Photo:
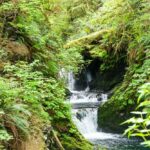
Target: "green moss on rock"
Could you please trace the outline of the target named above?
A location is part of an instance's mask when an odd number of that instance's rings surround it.
[[[63,144],[66,150],[93,150],[93,148],[92,144],[91,144],[87,141],[81,136],[80,137],[77,133],[76,137],[73,137],[69,136],[71,137],[64,135],[62,135],[63,140],[62,144]]]
[[[135,108],[134,103],[130,105],[127,104],[128,98],[127,96],[125,99],[124,94],[121,94],[121,88],[119,87],[114,93],[114,94],[110,99],[109,101],[99,107],[98,112],[98,122],[99,126],[106,130],[106,131],[117,132],[122,132],[125,128],[125,126],[120,126],[120,125],[123,121],[127,119],[130,114],[130,110],[134,108]]]
[[[136,102],[138,95],[138,88],[143,84],[149,81],[150,79],[150,71],[149,67],[150,65],[150,61],[149,59],[145,59],[142,65],[135,64],[129,67],[127,72],[126,73],[124,80],[120,86],[116,88],[112,97],[104,104],[99,107],[98,112],[98,122],[99,126],[100,126],[107,130],[111,130],[119,132],[124,131],[122,130],[126,127],[125,126],[121,126],[120,124],[131,116],[130,112],[135,109],[136,105],[137,106]],[[149,53],[147,53],[145,58],[149,58]]]

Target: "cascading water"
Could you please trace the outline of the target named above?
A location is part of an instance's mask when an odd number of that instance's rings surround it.
[[[75,82],[74,75],[72,72],[69,72],[68,75],[68,87],[71,92],[74,90],[74,86]]]
[[[93,79],[88,71],[86,79],[87,81],[87,87],[84,89],[86,90],[78,91],[75,86],[75,80],[74,75],[72,72],[68,74],[68,89],[70,90],[71,94],[69,100],[72,106],[72,114],[73,120],[76,125],[78,129],[84,137],[95,144],[100,144],[104,146],[110,150],[146,150],[146,148],[141,147],[136,143],[135,145],[135,141],[133,142],[130,141],[120,135],[116,134],[102,132],[102,130],[98,128],[97,119],[97,113],[98,105],[107,101],[107,96],[109,96],[105,93],[103,93],[99,94],[95,92],[91,92],[89,89],[88,83]]]
[[[98,101],[98,93],[91,92],[90,93],[88,85],[87,88],[85,90],[81,91],[79,91],[75,90],[74,83],[75,85],[75,80],[73,74],[71,73],[70,72],[68,78],[69,86],[69,90],[70,90],[72,94],[70,98],[70,102],[73,106],[73,109],[75,106],[75,109],[72,110],[73,118],[73,119],[79,130],[83,135],[85,138],[90,139],[95,139],[114,138],[118,136],[114,134],[110,134],[102,132],[101,133],[98,129],[97,120],[97,106],[101,103],[107,100],[107,94],[102,93],[101,96],[101,101],[102,102]],[[89,73],[87,75],[87,82],[90,82],[92,79]]]

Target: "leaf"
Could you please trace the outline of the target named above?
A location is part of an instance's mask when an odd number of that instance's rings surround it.
[[[133,113],[131,114],[142,115],[147,114],[147,112],[134,111],[130,113]]]
[[[12,109],[14,109],[14,111],[19,111],[25,114],[26,115],[31,116],[31,114],[27,109],[27,105],[21,104],[16,104],[12,106]]]
[[[130,105],[134,104],[134,101],[133,100],[128,100],[128,104],[132,104]]]
[[[11,135],[10,136],[6,130],[0,130],[0,141],[4,141],[2,140],[7,141],[8,141],[13,138]]]
[[[145,137],[145,134],[141,133],[132,133],[131,136],[144,137]]]
[[[144,102],[141,102],[137,108],[143,107],[146,106],[146,107],[150,106],[150,101],[145,100]]]
[[[134,130],[132,129],[135,129],[139,127],[138,125],[134,124],[133,125],[128,127],[128,129],[126,129],[123,135],[129,134],[127,135],[130,136],[132,131]]]
[[[0,110],[0,115],[4,115],[6,113],[2,110]]]
[[[150,141],[148,140],[149,141],[145,141],[141,143],[141,145],[145,145],[146,147],[150,147]]]

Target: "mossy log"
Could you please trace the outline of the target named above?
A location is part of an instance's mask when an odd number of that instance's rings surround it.
[[[109,29],[110,30],[103,29],[103,30],[92,33],[88,35],[82,37],[78,39],[73,40],[67,43],[64,47],[65,48],[69,48],[75,46],[79,46],[83,47],[90,44],[95,41],[100,41],[102,39],[103,35],[107,33],[113,31]]]

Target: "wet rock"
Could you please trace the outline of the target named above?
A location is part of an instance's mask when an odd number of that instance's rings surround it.
[[[67,88],[65,90],[66,97],[70,97],[72,95],[71,91]]]
[[[99,106],[100,102],[83,102],[85,103],[78,102],[80,103],[76,103],[72,104],[72,108],[74,109],[87,108],[97,108]]]
[[[81,122],[82,116],[79,112],[78,112],[77,111],[76,116]]]
[[[84,99],[84,96],[80,95],[79,96],[78,94],[77,99]]]
[[[102,101],[102,97],[100,97],[96,100],[101,101]]]
[[[76,76],[75,89],[78,89],[80,91],[81,90],[85,90],[88,85],[86,73],[86,70],[82,70],[81,73],[80,73]]]

